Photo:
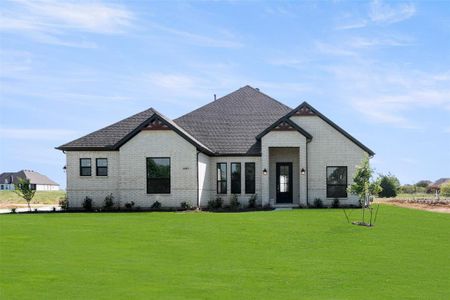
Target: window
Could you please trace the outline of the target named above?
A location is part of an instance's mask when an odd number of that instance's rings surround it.
[[[91,159],[89,158],[80,158],[80,176],[91,176]]]
[[[170,194],[170,158],[146,158],[147,172],[147,194]]]
[[[96,161],[96,175],[99,176],[108,176],[108,162],[107,158],[97,158]]]
[[[227,164],[225,163],[217,163],[217,194],[227,194]]]
[[[245,193],[248,194],[254,194],[255,192],[255,163],[245,163]]]
[[[332,167],[327,167],[327,198],[347,198],[347,166],[340,166]]]
[[[231,193],[234,194],[240,194],[241,192],[241,163],[231,163]]]

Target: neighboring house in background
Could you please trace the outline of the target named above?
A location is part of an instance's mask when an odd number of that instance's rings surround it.
[[[31,184],[31,188],[38,191],[52,191],[59,190],[59,184],[53,181],[46,176],[38,172],[29,170],[22,170],[18,172],[6,172],[0,174],[0,190],[14,190],[15,188],[14,184],[18,183],[20,178],[27,180]]]
[[[427,192],[431,192],[433,193],[437,191],[439,192],[440,190],[441,185],[450,181],[450,178],[441,178],[431,184],[427,187]]]
[[[169,119],[152,108],[56,148],[66,153],[67,191],[70,208],[82,207],[83,199],[87,196],[93,199],[95,205],[102,205],[105,197],[111,193],[122,205],[132,201],[139,207],[149,207],[157,200],[165,207],[178,207],[185,201],[199,207],[205,207],[209,200],[220,197],[227,203],[233,193],[244,206],[253,194],[257,194],[257,201],[260,205],[287,206],[312,205],[315,198],[319,198],[328,206],[337,197],[343,205],[358,205],[358,197],[347,194],[347,188],[352,182],[356,167],[365,156],[373,156],[374,152],[353,137],[306,102],[293,109],[250,86],[246,86],[174,120]]]

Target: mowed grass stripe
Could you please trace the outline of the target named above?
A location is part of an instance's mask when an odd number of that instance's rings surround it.
[[[232,213],[96,213],[14,215],[0,215],[0,285],[2,298],[9,299],[95,298],[100,299],[122,298],[213,299],[221,298],[308,299],[383,299],[414,298],[443,299],[450,298],[449,288],[450,260],[450,215],[445,215],[382,205],[377,226],[372,229],[348,225],[342,210],[298,210],[274,212]],[[352,218],[357,218],[357,211],[353,211]]]

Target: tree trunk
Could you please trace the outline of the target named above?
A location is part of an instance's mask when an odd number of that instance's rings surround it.
[[[27,203],[30,213],[31,211],[30,201],[27,201]]]

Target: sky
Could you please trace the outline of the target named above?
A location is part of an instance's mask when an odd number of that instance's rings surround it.
[[[150,1],[0,1],[0,172],[30,169],[45,174],[65,187],[64,154],[55,147],[148,108],[153,107],[170,118],[175,118],[212,101],[214,93],[220,97],[248,84],[293,108],[306,101],[377,153],[371,162],[377,173],[393,173],[404,184],[450,176],[450,1],[402,2],[373,1],[287,2],[227,1],[202,2]]]

